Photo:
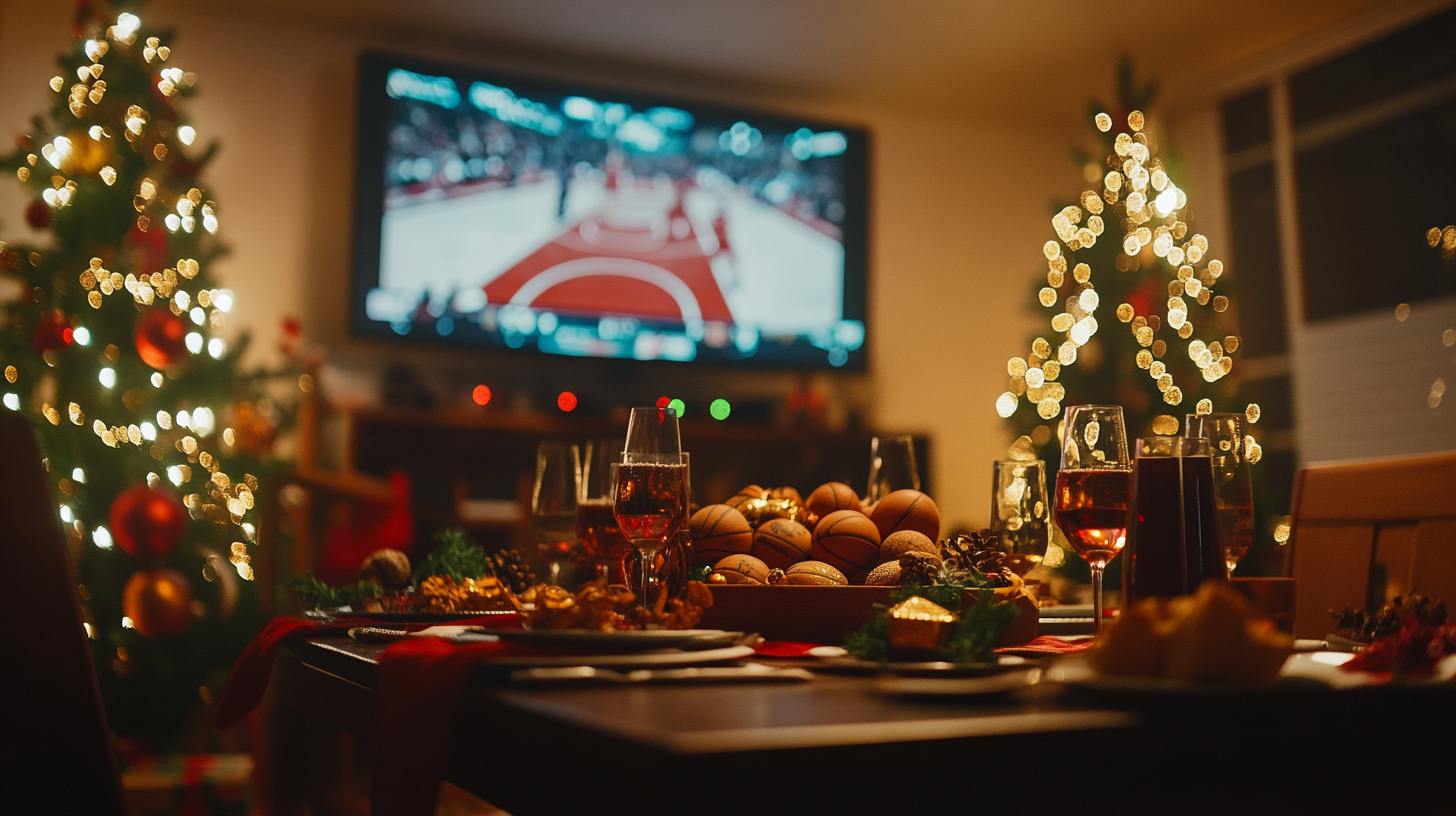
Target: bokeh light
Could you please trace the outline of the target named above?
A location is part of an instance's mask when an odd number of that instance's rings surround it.
[[[472,399],[477,405],[484,406],[489,403],[492,396],[490,389],[485,384],[480,384],[475,387],[472,392]]]
[[[557,403],[558,407],[563,411],[569,412],[575,409],[578,404],[578,398],[573,392],[565,391],[558,396]]]
[[[710,414],[714,419],[722,421],[727,419],[731,412],[731,407],[728,401],[720,398],[714,400],[710,406]]]
[[[685,410],[685,405],[683,401],[675,398],[668,403],[667,407],[675,412],[678,417],[683,417]]]
[[[663,409],[669,407],[671,402],[671,398],[667,396],[661,396],[656,401],[656,408]]]

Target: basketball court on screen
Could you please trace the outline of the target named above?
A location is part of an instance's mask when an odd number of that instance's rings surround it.
[[[719,321],[753,326],[769,334],[803,334],[829,326],[841,318],[843,247],[833,237],[727,183],[709,192],[692,185],[625,177],[613,184],[600,173],[573,178],[563,205],[558,177],[550,173],[535,182],[478,191],[388,210],[383,220],[380,289],[429,293],[436,304],[462,291],[482,286],[490,303],[526,305],[536,309],[592,315],[607,314],[662,320]]]

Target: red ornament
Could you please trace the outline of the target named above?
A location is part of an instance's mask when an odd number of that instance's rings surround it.
[[[112,539],[122,550],[135,557],[161,559],[173,551],[181,538],[187,524],[187,514],[180,502],[171,494],[142,485],[135,485],[119,494],[113,502],[110,513]]]
[[[34,346],[38,352],[43,353],[64,348],[73,342],[70,328],[66,321],[64,314],[58,310],[46,312],[42,312],[33,337]]]
[[[24,214],[26,223],[34,230],[43,230],[50,226],[53,216],[52,208],[42,200],[38,199],[31,202],[27,207]]]
[[[136,571],[123,589],[122,611],[131,620],[133,628],[142,635],[151,638],[171,638],[185,633],[192,623],[192,594],[190,585],[185,576],[173,569],[161,568]]]
[[[131,268],[139,277],[161,272],[167,266],[169,258],[169,248],[165,230],[159,228],[142,231],[134,222],[123,242],[123,260],[118,262]],[[157,116],[157,111],[153,110],[153,115]]]
[[[186,324],[181,318],[162,308],[155,308],[145,313],[137,322],[134,337],[138,354],[147,365],[157,369],[163,369],[182,359],[187,352],[185,340],[187,332]]]

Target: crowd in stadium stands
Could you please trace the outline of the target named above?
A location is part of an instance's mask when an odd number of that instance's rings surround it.
[[[752,150],[741,156],[720,146],[721,126],[700,122],[694,132],[667,139],[661,150],[647,152],[590,134],[587,124],[571,120],[554,136],[501,121],[484,112],[463,105],[455,111],[411,99],[396,99],[396,117],[387,142],[385,191],[387,207],[405,206],[413,202],[482,189],[533,182],[547,174],[568,179],[584,165],[605,174],[610,154],[621,157],[621,170],[640,178],[669,177],[680,189],[697,179],[701,170],[712,169],[761,200],[807,222],[825,224],[833,232],[844,217],[844,190],[837,163],[831,159],[799,160],[783,145],[784,134],[766,130]]]

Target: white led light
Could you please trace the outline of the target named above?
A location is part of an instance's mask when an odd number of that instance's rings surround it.
[[[101,369],[98,375],[99,382],[106,388],[110,389],[115,387],[116,381],[116,374],[113,368],[106,367]]]
[[[151,377],[151,382],[154,387],[161,387],[164,381],[163,373],[159,372],[154,372]]]
[[[193,127],[184,125],[178,129],[178,136],[184,145],[191,145],[195,138],[196,132]]]
[[[195,307],[190,310],[189,315],[190,317],[196,325],[202,325],[206,319],[206,312],[200,307]]]
[[[4,405],[11,410],[18,411],[20,407],[20,401],[18,395],[14,393],[6,393],[3,398]]]
[[[157,428],[150,422],[143,422],[140,426],[141,433],[144,439],[150,441],[155,441],[157,434]]]
[[[192,332],[186,335],[185,342],[190,353],[197,354],[202,351],[204,344],[204,340],[201,334],[196,332]]]
[[[64,522],[68,524],[75,520],[71,508],[67,505],[61,505],[59,509],[60,518]]]
[[[97,526],[92,533],[93,542],[98,548],[105,549],[111,549],[113,545],[113,541],[111,535],[105,526]]]
[[[212,295],[212,300],[215,306],[220,310],[225,313],[230,311],[233,305],[233,295],[230,290],[216,290]]]
[[[73,469],[72,474],[72,480],[78,483],[84,484],[86,480],[84,470],[79,467]]]
[[[77,327],[73,333],[73,339],[76,344],[82,346],[89,346],[90,336],[89,330],[84,327]]]
[[[214,337],[208,343],[208,353],[215,359],[220,359],[225,353],[226,349],[225,344],[222,338]]]

